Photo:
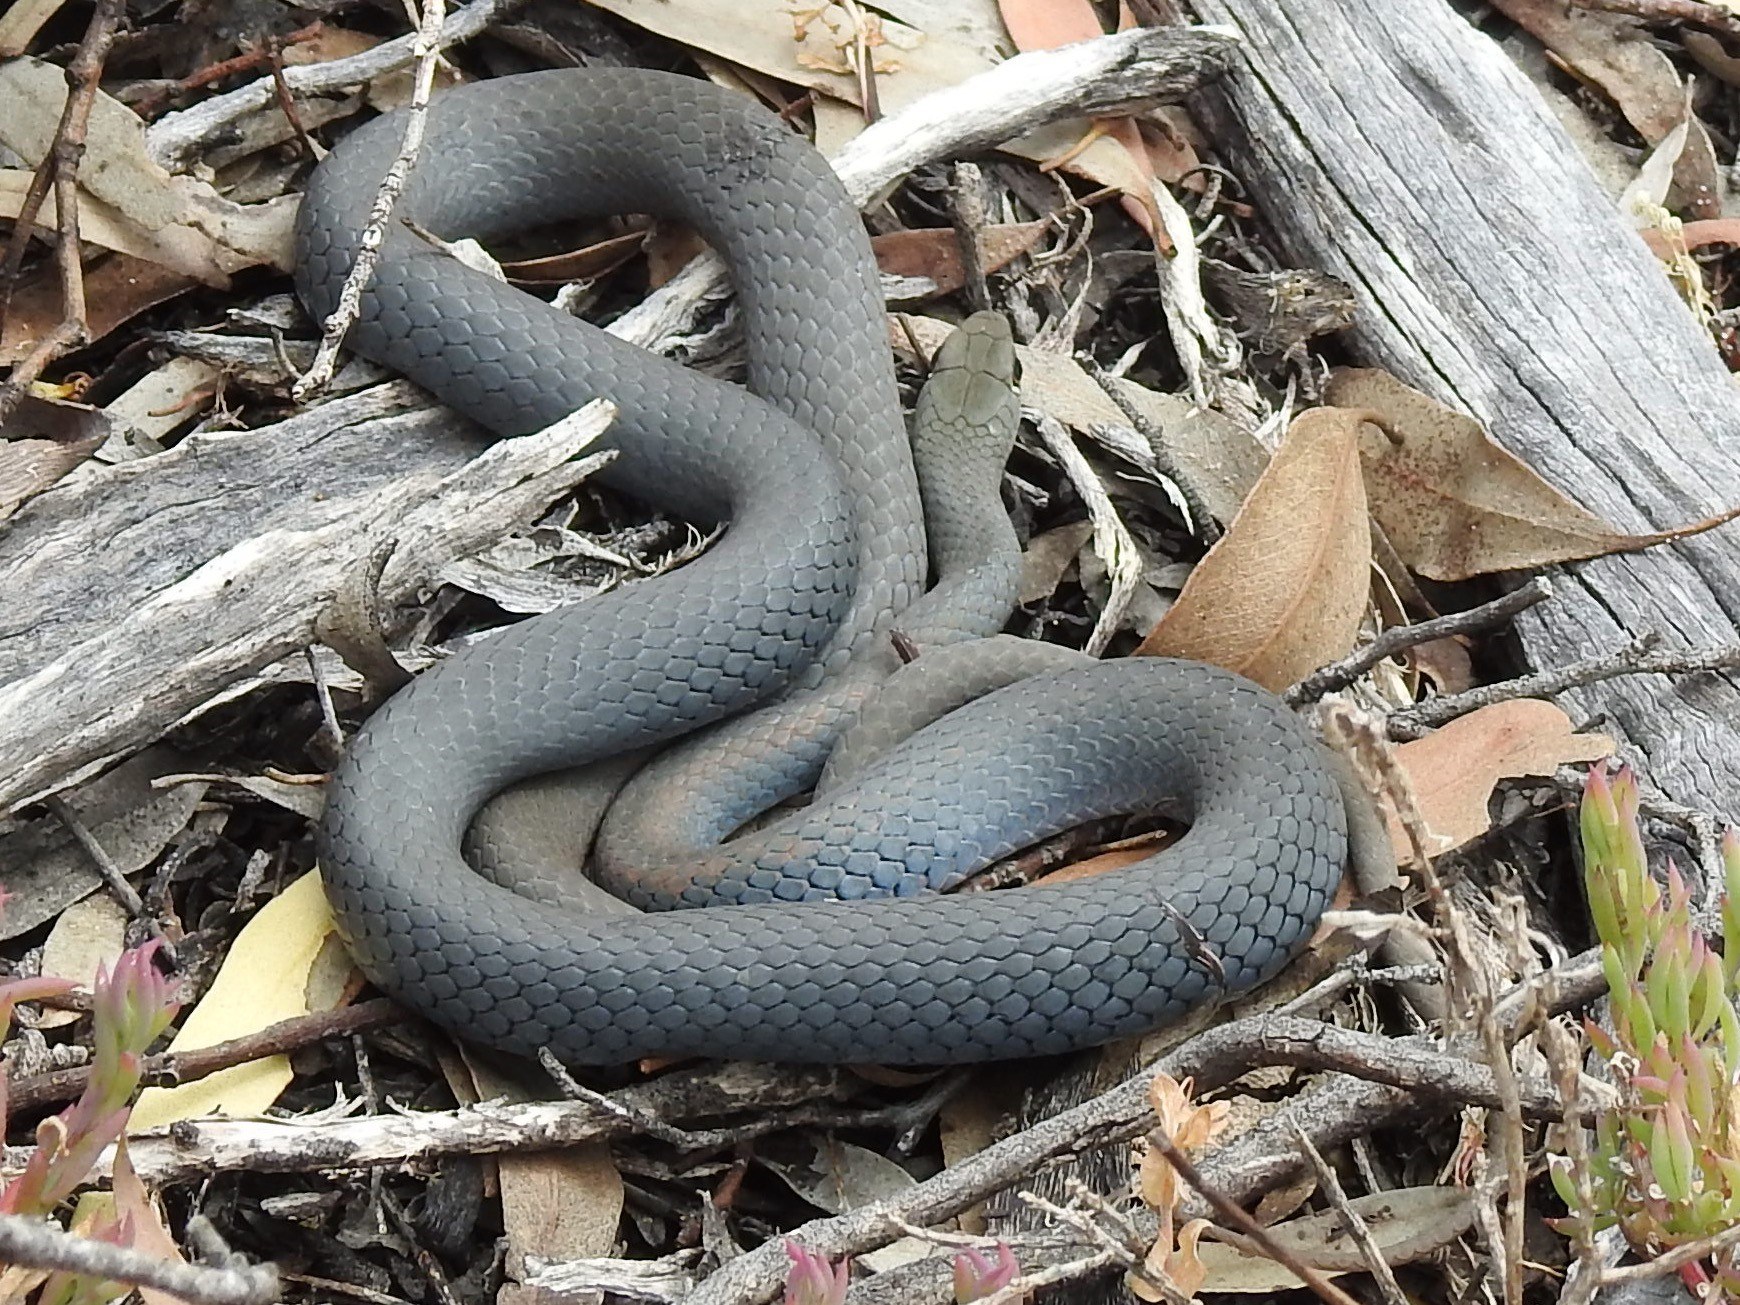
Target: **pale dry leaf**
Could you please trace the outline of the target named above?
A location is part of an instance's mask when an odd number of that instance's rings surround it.
[[[176,355],[143,376],[106,406],[104,410],[119,432],[128,432],[147,441],[162,441],[201,416],[207,405],[207,399],[219,389],[223,370],[209,361]]]
[[[144,124],[135,112],[111,97],[100,93],[93,99],[87,121],[85,148],[78,175],[79,189],[123,212],[146,231],[155,231],[180,221],[184,205],[173,176],[149,158],[144,145]],[[55,139],[68,90],[65,70],[44,60],[22,57],[0,65],[0,99],[9,109],[0,119],[0,142],[33,167],[46,157]]]
[[[1689,129],[1689,118],[1679,123],[1650,150],[1619,201],[1619,211],[1640,229],[1656,227],[1658,216],[1665,208],[1672,185],[1675,167],[1685,150]]]
[[[1209,1220],[1198,1218],[1188,1222],[1178,1230],[1176,1248],[1168,1261],[1167,1269],[1174,1283],[1187,1298],[1195,1299],[1207,1278],[1209,1272],[1202,1261],[1199,1247],[1202,1234],[1210,1227]]]
[[[831,1214],[841,1214],[905,1192],[918,1181],[898,1164],[879,1153],[824,1133],[799,1133],[766,1139],[757,1146],[756,1157],[805,1201]]]
[[[1296,417],[1268,467],[1224,535],[1195,568],[1172,608],[1142,643],[1139,654],[1175,656],[1220,665],[1277,691],[1351,650],[1367,603],[1371,556],[1365,490],[1359,467],[1357,414],[1320,407]]]
[[[185,767],[186,758],[162,745],[151,747],[65,795],[69,807],[123,875],[132,875],[154,862],[173,838],[185,828],[207,792],[202,783],[157,790],[152,781]],[[0,937],[10,938],[39,926],[103,885],[85,850],[56,817],[23,821],[20,828],[0,838],[0,883],[9,895],[0,923]]]
[[[871,71],[879,78],[901,70],[901,53],[920,45],[924,34],[866,7],[823,2],[791,9],[794,56],[800,66],[826,73],[855,76],[860,62],[868,56]]]
[[[185,1263],[185,1257],[166,1224],[161,1204],[139,1178],[131,1163],[123,1136],[117,1143],[113,1168],[113,1198],[115,1215],[132,1220],[131,1248],[168,1262]],[[138,1287],[137,1291],[144,1305],[185,1305],[184,1299],[156,1288]]]
[[[1387,372],[1373,369],[1344,369],[1333,374],[1324,401],[1344,408],[1365,410],[1384,425],[1366,423],[1360,433],[1360,450],[1373,515],[1400,556],[1417,573],[1439,581],[1460,581],[1480,575],[1636,550],[1701,533],[1740,515],[1740,507],[1680,528],[1638,535],[1622,533],[1554,488],[1525,463],[1492,441],[1478,422],[1403,384]]]
[[[94,99],[87,128],[87,153],[79,171],[81,236],[221,287],[231,272],[265,262],[286,271],[291,265],[292,228],[298,200],[293,196],[257,205],[240,205],[221,197],[213,186],[194,177],[170,174],[150,158],[145,146],[143,123],[130,108],[100,92]],[[0,65],[0,102],[21,110],[0,115],[0,142],[33,167],[52,144],[67,91],[63,69],[43,61],[21,58]],[[0,188],[0,213],[13,216],[28,179],[14,169]],[[40,221],[54,222],[52,198],[44,207]]]
[[[615,1247],[626,1191],[623,1180],[606,1144],[590,1143],[545,1152],[505,1153],[494,1158],[499,1181],[503,1228],[508,1244],[507,1273],[516,1279],[528,1276],[527,1257],[556,1262],[609,1256]],[[534,1099],[519,1081],[502,1073],[485,1058],[462,1046],[463,1070],[470,1075],[471,1099],[521,1101]]]
[[[262,908],[237,935],[210,988],[186,1017],[167,1050],[174,1052],[200,1048],[261,1031],[276,1022],[339,1006],[352,984],[353,967],[340,944],[318,871],[309,871]],[[134,1134],[198,1116],[253,1117],[265,1112],[292,1078],[288,1056],[274,1055],[226,1069],[203,1079],[171,1088],[151,1087],[142,1092],[128,1124]]]
[[[65,4],[65,0],[14,0],[0,15],[0,59],[10,59],[23,53],[38,32]]]
[[[100,967],[112,967],[126,947],[127,910],[107,894],[95,894],[73,904],[60,914],[43,946],[41,974],[66,979],[88,989],[92,988]],[[82,1016],[76,1011],[45,1007],[37,1018],[37,1028],[54,1028],[75,1022]]]
[[[1442,1187],[1398,1188],[1354,1199],[1348,1203],[1367,1225],[1386,1262],[1395,1267],[1421,1259],[1461,1236],[1473,1223],[1473,1203],[1465,1189]],[[1347,1235],[1339,1213],[1331,1210],[1283,1223],[1267,1231],[1303,1261],[1330,1276],[1365,1270],[1365,1260]],[[1206,1242],[1197,1247],[1206,1273],[1203,1289],[1210,1293],[1254,1294],[1293,1290],[1305,1285],[1289,1270],[1271,1260],[1220,1242]]]
[[[1602,734],[1577,734],[1568,715],[1552,702],[1525,698],[1490,704],[1455,720],[1424,737],[1398,746],[1395,756],[1412,780],[1415,798],[1433,840],[1434,853],[1459,847],[1484,833],[1490,827],[1489,798],[1500,779],[1551,775],[1563,764],[1595,762],[1614,753],[1615,742]],[[1407,846],[1405,835],[1392,813],[1389,833],[1396,847]]]
[[[1068,571],[1093,535],[1093,524],[1085,519],[1056,527],[1033,537],[1023,552],[1020,600],[1023,605],[1051,598]]]

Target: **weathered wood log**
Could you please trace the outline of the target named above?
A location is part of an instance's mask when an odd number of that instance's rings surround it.
[[[188,438],[167,454],[97,469],[26,504],[0,537],[0,582],[7,596],[0,628],[0,810],[86,774],[157,737],[191,711],[251,673],[314,642],[316,620],[351,571],[390,539],[395,549],[379,584],[387,602],[402,600],[451,559],[474,552],[563,495],[598,465],[598,458],[568,460],[609,422],[608,404],[550,432],[489,445],[447,413],[391,411],[412,397],[411,386],[396,385],[321,407],[273,427]]]
[[[1242,67],[1191,105],[1290,259],[1341,276],[1357,293],[1359,317],[1348,338],[1360,357],[1484,421],[1494,436],[1559,487],[1620,527],[1639,531],[1685,524],[1740,502],[1740,390],[1635,233],[1624,222],[1534,87],[1485,35],[1471,28],[1442,0],[1191,0],[1200,19],[1235,26],[1248,43]],[[1555,665],[1659,631],[1666,647],[1732,643],[1740,616],[1740,526],[1730,525],[1682,544],[1567,567],[1554,599],[1519,620],[1523,652],[1534,666]],[[1733,677],[1707,673],[1673,679],[1632,676],[1576,690],[1567,705],[1620,733],[1651,781],[1676,800],[1740,818],[1740,690]]]

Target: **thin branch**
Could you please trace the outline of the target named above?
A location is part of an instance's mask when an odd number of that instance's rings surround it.
[[[311,368],[292,385],[292,398],[303,404],[330,382],[343,340],[360,313],[361,295],[373,277],[391,217],[420,153],[427,123],[427,109],[440,50],[441,21],[445,7],[444,0],[422,0],[421,18],[413,48],[416,65],[410,104],[405,115],[403,140],[399,154],[382,179],[357,246],[357,256],[341,288],[336,305],[323,324],[322,338]]]
[[[273,1055],[284,1054],[323,1040],[405,1022],[405,1009],[384,997],[339,1010],[286,1019],[248,1035],[185,1052],[163,1053],[147,1057],[142,1068],[144,1082],[151,1085],[174,1086],[193,1082],[228,1068]],[[90,1078],[91,1068],[86,1065],[18,1079],[9,1085],[9,1105],[14,1115],[52,1103],[77,1098]]]
[[[279,1285],[276,1270],[268,1264],[245,1268],[218,1268],[161,1259],[133,1249],[70,1234],[56,1226],[20,1215],[0,1215],[0,1262],[43,1270],[69,1272],[92,1278],[157,1289],[198,1305],[269,1305],[278,1298]]]
[[[65,71],[69,89],[51,145],[38,167],[15,225],[0,277],[0,336],[4,327],[23,260],[41,206],[51,186],[56,198],[56,259],[63,297],[63,320],[18,362],[0,389],[0,423],[7,418],[45,367],[57,358],[87,342],[89,337],[78,226],[78,176],[85,152],[89,115],[97,97],[103,68],[125,7],[125,0],[98,0],[78,49]]]
[[[1730,1248],[1740,1246],[1740,1223],[1700,1239],[1683,1244],[1653,1259],[1640,1264],[1610,1267],[1602,1271],[1600,1281],[1602,1286],[1646,1280],[1666,1276],[1700,1259],[1713,1257]]]
[[[182,168],[201,145],[245,117],[274,103],[280,91],[273,77],[265,76],[226,94],[211,98],[178,113],[165,115],[146,130],[146,150],[155,161],[173,171]],[[321,63],[285,68],[282,81],[296,94],[307,95],[341,91],[406,67],[416,59],[421,33],[409,33],[353,56]],[[524,0],[475,0],[446,19],[434,44],[439,51],[473,38],[504,16]]]
[[[1740,35],[1740,18],[1720,5],[1691,0],[1567,0],[1572,7],[1604,12],[1626,14],[1640,18],[1647,22],[1670,23],[1687,23],[1732,35]]]
[[[1490,602],[1463,611],[1404,626],[1391,627],[1378,634],[1370,643],[1343,659],[1320,669],[1284,692],[1284,700],[1295,706],[1312,702],[1353,683],[1368,670],[1395,654],[1434,640],[1491,628],[1548,599],[1552,592],[1551,582],[1546,577],[1536,577],[1526,584]]]
[[[1565,690],[1631,674],[1679,674],[1728,670],[1740,667],[1740,643],[1695,649],[1651,649],[1652,639],[1637,640],[1620,651],[1578,660],[1565,666],[1431,700],[1387,717],[1390,736],[1399,739],[1419,738],[1429,730],[1484,706],[1520,698],[1549,697]]]
[[[1388,1305],[1410,1305],[1366,1222],[1352,1207],[1337,1175],[1302,1128],[1295,1128],[1295,1132],[1300,1148],[1316,1175],[1319,1186],[1357,1246]]]
[[[1143,569],[1139,550],[1100,480],[1063,425],[1052,416],[1025,408],[1022,415],[1033,422],[1044,444],[1085,503],[1093,528],[1095,550],[1106,566],[1112,589],[1084,649],[1090,656],[1100,656],[1121,627],[1142,581]]]
[[[1210,546],[1219,541],[1223,532],[1194,477],[1182,468],[1172,455],[1163,431],[1131,400],[1120,384],[1121,380],[1085,353],[1078,360],[1110,400],[1116,405],[1135,431],[1143,437],[1151,451],[1156,469],[1177,488],[1190,517],[1190,525],[1200,539]]]

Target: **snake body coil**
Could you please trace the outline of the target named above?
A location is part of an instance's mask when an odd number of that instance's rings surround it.
[[[676,573],[524,622],[425,673],[367,721],[331,782],[318,848],[329,894],[357,962],[383,988],[463,1036],[523,1055],[547,1046],[570,1064],[692,1054],[790,1060],[938,1063],[1063,1051],[1146,1030],[1219,989],[1245,987],[1274,972],[1309,934],[1340,874],[1345,845],[1341,799],[1309,736],[1279,702],[1238,677],[1195,664],[1136,658],[1018,683],[928,727],[787,823],[637,893],[646,905],[712,908],[633,916],[567,912],[532,903],[471,874],[458,849],[474,812],[514,779],[662,742],[835,671],[921,589],[923,544],[874,267],[860,221],[825,162],[783,125],[741,98],[698,81],[642,72],[561,72],[505,78],[447,93],[433,106],[423,156],[397,212],[441,236],[489,236],[581,215],[646,211],[696,225],[732,267],[749,351],[749,392],[655,358],[433,252],[394,222],[350,343],[504,436],[538,430],[597,395],[616,401],[614,484],[693,519],[730,521],[720,545]],[[1081,882],[994,894],[911,900],[1031,841],[1085,819],[1148,807],[1170,792],[1193,808],[1194,827],[1179,845],[1140,865]],[[318,169],[298,219],[298,291],[317,318],[332,311],[376,185],[399,147],[391,117],[356,132]]]

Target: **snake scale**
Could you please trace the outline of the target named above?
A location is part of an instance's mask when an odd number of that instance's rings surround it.
[[[1277,699],[1227,671],[1160,658],[1124,659],[1029,677],[929,724],[775,828],[678,867],[642,891],[643,905],[708,909],[610,914],[534,903],[472,873],[459,852],[468,824],[491,795],[522,778],[663,743],[798,689],[824,687],[885,643],[889,620],[923,602],[923,531],[872,254],[853,205],[814,148],[746,98],[694,79],[639,70],[562,70],[507,77],[446,92],[433,105],[422,156],[396,212],[438,236],[490,238],[557,221],[635,211],[695,226],[731,267],[749,356],[747,388],[716,381],[647,353],[447,258],[394,221],[348,343],[504,437],[537,431],[598,395],[617,404],[611,484],[694,521],[730,523],[715,547],[678,571],[519,623],[426,671],[367,720],[331,779],[317,850],[340,928],[359,965],[382,988],[461,1036],[520,1056],[548,1048],[569,1064],[693,1054],[776,1060],[953,1063],[1068,1051],[1148,1030],[1206,999],[1271,976],[1308,937],[1340,876],[1347,846],[1341,797],[1315,740]],[[332,313],[377,184],[398,151],[403,124],[391,114],[353,133],[317,168],[298,218],[297,290],[317,319]],[[1132,867],[1074,882],[985,894],[934,896],[992,860],[1084,820],[1148,808],[1179,798],[1194,820],[1180,843]]]

